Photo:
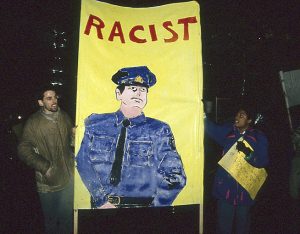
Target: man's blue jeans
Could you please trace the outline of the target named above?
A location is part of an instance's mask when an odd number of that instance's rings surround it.
[[[39,196],[43,212],[44,218],[45,227],[45,231],[47,234],[58,233],[68,234],[73,232],[73,211],[74,189],[73,178],[69,183],[63,190],[55,192],[43,193],[39,193]]]
[[[218,200],[217,215],[217,234],[232,234],[234,229],[236,234],[248,234],[250,231],[250,212],[251,206],[235,206],[221,200]]]

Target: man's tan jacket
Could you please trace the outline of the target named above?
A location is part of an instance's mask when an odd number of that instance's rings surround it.
[[[72,130],[73,125],[71,120],[67,113],[60,109],[52,115],[47,115],[41,110],[31,115],[25,124],[21,141],[18,147],[18,152],[20,159],[35,170],[37,186],[38,192],[52,192],[62,190],[67,184],[73,175],[74,165],[74,155],[71,148]],[[49,170],[50,173],[45,173]]]

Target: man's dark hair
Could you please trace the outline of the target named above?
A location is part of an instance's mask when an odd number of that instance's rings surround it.
[[[122,85],[117,86],[117,88],[120,92],[122,94],[125,88],[125,84],[120,84]]]
[[[53,85],[49,84],[42,86],[39,88],[38,89],[36,93],[36,99],[38,100],[42,100],[44,96],[44,93],[47,91],[54,91],[57,95],[57,91],[56,89]]]

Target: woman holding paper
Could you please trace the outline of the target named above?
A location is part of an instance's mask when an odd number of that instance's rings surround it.
[[[252,114],[248,107],[242,106],[238,110],[235,116],[235,120],[233,124],[218,125],[205,117],[205,130],[207,134],[223,148],[222,159],[218,162],[219,166],[215,178],[213,192],[214,197],[218,200],[217,209],[218,216],[217,221],[217,233],[232,233],[235,228],[237,234],[249,233],[250,229],[250,208],[255,202],[255,197],[266,178],[267,174],[264,168],[268,165],[268,141],[265,135],[261,132],[251,127],[253,120]],[[234,229],[234,224],[236,225]]]

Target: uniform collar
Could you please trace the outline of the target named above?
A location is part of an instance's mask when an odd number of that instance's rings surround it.
[[[130,118],[129,120],[130,122],[130,126],[133,126],[138,125],[138,124],[146,121],[146,118],[143,112],[142,113],[142,114],[134,118]],[[116,117],[116,124],[118,125],[122,124],[122,122],[125,118],[125,117],[121,111],[119,110],[115,113]]]

